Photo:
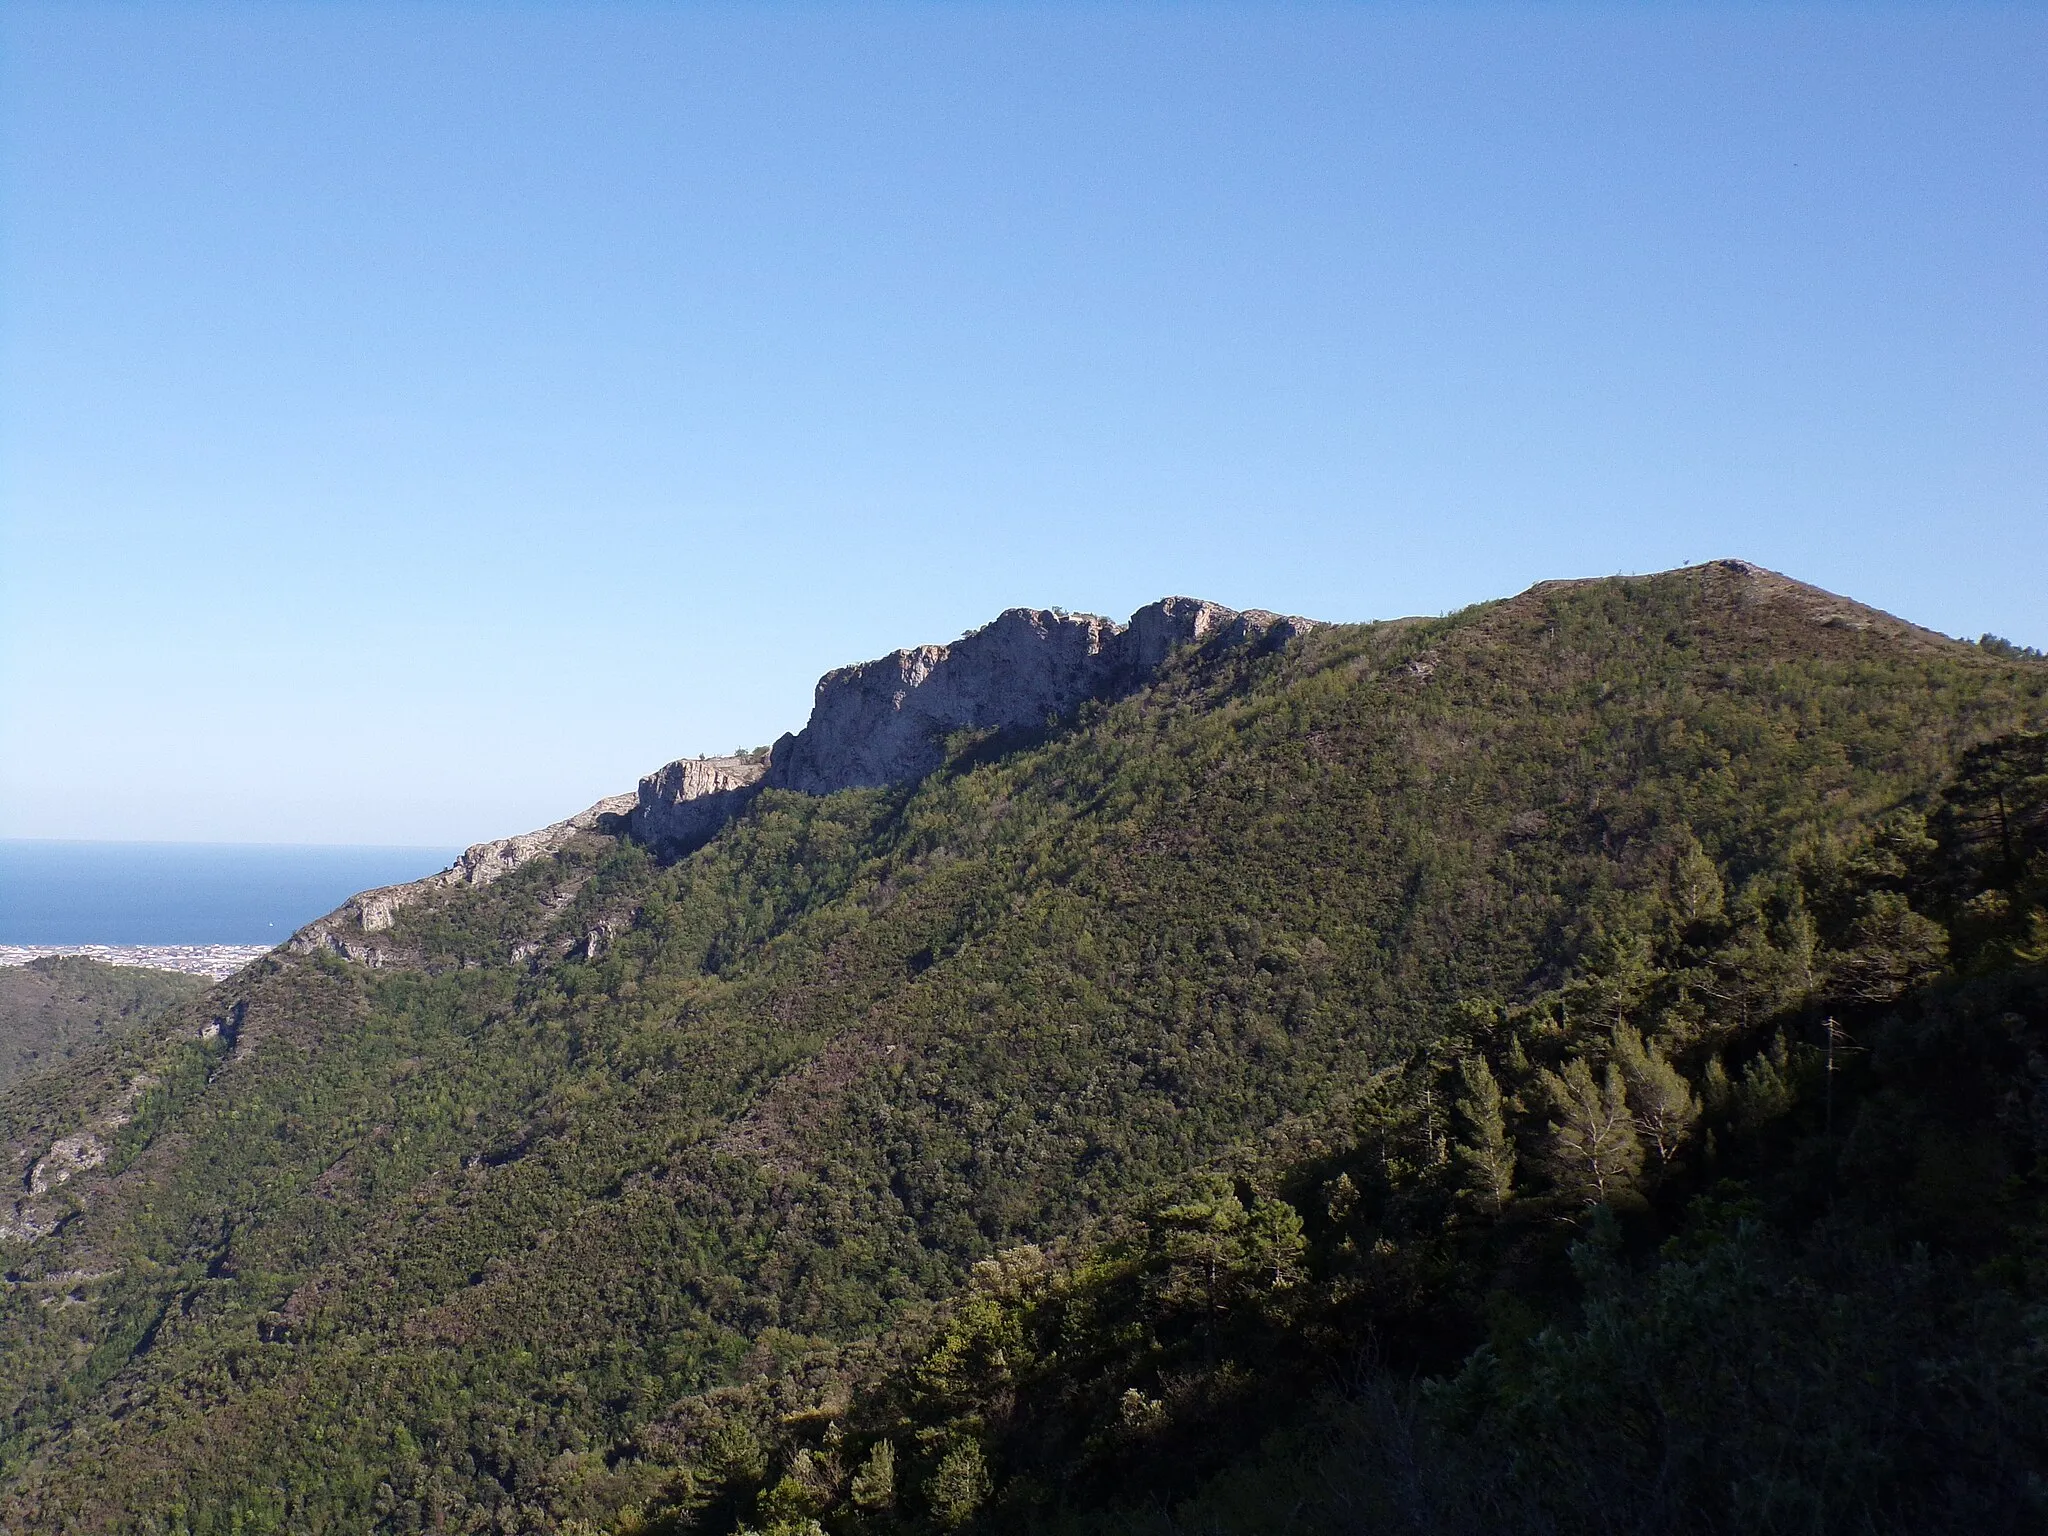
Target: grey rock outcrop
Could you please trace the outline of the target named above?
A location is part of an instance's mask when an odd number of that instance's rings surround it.
[[[630,818],[630,833],[638,840],[657,849],[693,850],[716,833],[754,793],[768,769],[768,757],[764,755],[682,759],[670,763],[641,780]]]
[[[1312,627],[1310,621],[1258,611],[1242,613],[1199,599],[1173,597],[1140,609],[1126,626],[1098,616],[1015,608],[951,645],[924,645],[828,673],[820,680],[807,726],[775,743],[765,784],[815,794],[915,780],[939,766],[946,736],[961,729],[1033,729],[1067,713],[1085,700],[1113,698],[1143,685],[1173,651],[1184,645],[1262,639],[1281,642]]]
[[[67,1182],[76,1174],[98,1167],[106,1161],[107,1147],[96,1134],[86,1131],[55,1140],[47,1155],[35,1165],[28,1183],[28,1192],[33,1197],[40,1197]]]
[[[608,797],[574,816],[536,831],[470,846],[449,869],[416,884],[432,886],[485,886],[535,859],[558,851],[579,833],[619,832],[638,802],[632,792]]]
[[[575,816],[531,832],[467,847],[449,868],[417,881],[358,893],[336,911],[299,930],[287,944],[296,953],[331,947],[352,958],[360,958],[341,931],[352,926],[367,936],[392,928],[397,912],[444,888],[486,886],[532,860],[557,852],[578,834],[624,831],[638,800],[633,793],[606,797]]]

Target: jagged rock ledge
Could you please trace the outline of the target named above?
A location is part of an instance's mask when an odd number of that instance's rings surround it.
[[[610,796],[574,816],[536,831],[473,845],[464,851],[449,868],[416,881],[369,890],[353,896],[336,911],[303,927],[286,944],[291,951],[301,953],[324,948],[376,965],[382,957],[374,945],[362,944],[357,936],[375,935],[392,927],[397,911],[442,890],[487,885],[530,861],[559,851],[575,836],[588,833],[617,834],[625,832],[639,798],[631,793]]]
[[[708,841],[766,786],[812,794],[914,781],[941,765],[946,737],[962,729],[1030,730],[1069,713],[1086,700],[1115,698],[1144,686],[1174,652],[1186,646],[1280,645],[1314,627],[1313,621],[1259,610],[1239,611],[1199,599],[1173,596],[1139,609],[1128,623],[1055,609],[1014,608],[950,645],[923,645],[827,673],[818,683],[808,724],[762,753],[674,760],[641,780],[635,793],[609,797],[576,816],[531,833],[472,846],[449,869],[422,880],[361,893],[288,941],[295,952],[326,948],[374,965],[384,957],[369,937],[390,928],[398,910],[442,890],[485,885],[531,860],[555,853],[581,832],[625,834],[670,856],[686,853]]]
[[[1278,645],[1314,626],[1310,620],[1258,610],[1241,612],[1199,599],[1172,596],[1138,610],[1126,626],[1103,617],[1051,609],[1014,608],[950,645],[927,644],[827,673],[818,683],[809,720],[801,732],[783,735],[766,754],[679,760],[641,780],[630,829],[637,839],[669,852],[686,851],[709,839],[761,788],[776,788],[816,795],[918,780],[941,765],[946,737],[962,729],[1030,730],[1069,713],[1085,700],[1114,698],[1143,686],[1174,651],[1191,644],[1229,646],[1255,640]]]
[[[1229,644],[1260,637],[1282,641],[1311,627],[1310,621],[1258,611],[1243,613],[1198,599],[1173,596],[1139,610],[1125,626],[1099,616],[1029,608],[1012,609],[951,645],[924,645],[828,673],[819,682],[809,722],[803,731],[776,742],[764,781],[769,786],[816,794],[916,780],[940,765],[946,736],[963,728],[1029,729],[1066,714],[1087,699],[1116,697],[1144,685],[1176,648],[1202,642]]]
[[[726,757],[682,759],[669,763],[640,781],[628,828],[636,839],[652,847],[669,850],[698,847],[715,835],[758,789],[769,769],[769,752]]]

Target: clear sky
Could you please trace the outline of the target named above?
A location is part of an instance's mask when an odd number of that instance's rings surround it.
[[[65,4],[0,11],[0,836],[456,843],[556,820],[677,755],[757,744],[801,723],[822,669],[961,631],[1016,603],[1113,613],[1175,591],[1342,620],[1445,611],[1537,582],[1741,555],[1952,633],[2048,639],[2048,11],[1957,6],[523,5]]]

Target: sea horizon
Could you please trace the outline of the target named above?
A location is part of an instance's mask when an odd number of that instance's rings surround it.
[[[207,842],[49,838],[0,838],[0,945],[274,945],[360,891],[420,878],[450,865],[460,847],[307,843]]]

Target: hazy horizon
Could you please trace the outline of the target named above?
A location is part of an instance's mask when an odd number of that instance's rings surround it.
[[[332,845],[113,841],[0,838],[0,945],[275,944],[360,891],[416,879],[448,866],[459,849]]]

